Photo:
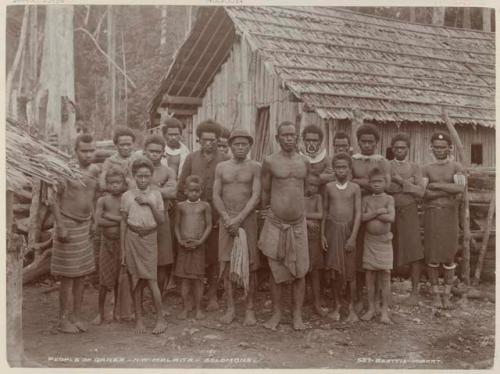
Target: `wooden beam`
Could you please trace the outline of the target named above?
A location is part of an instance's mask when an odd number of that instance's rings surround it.
[[[165,95],[161,104],[161,106],[169,106],[166,104],[180,104],[187,105],[198,106],[202,105],[202,98],[185,96],[175,96]]]
[[[206,44],[195,64],[188,75],[185,79],[185,83],[178,89],[176,95],[179,95],[182,91],[186,83],[191,77],[193,73],[193,69],[195,69],[203,60],[203,58],[206,52],[211,48],[212,48],[212,42],[215,40],[220,40],[220,38],[218,34],[221,29],[223,25],[227,24],[226,20],[221,20],[223,21],[220,21],[216,29],[212,34],[209,40]],[[206,64],[203,65],[208,66],[210,63]],[[222,44],[220,42],[219,46]]]
[[[11,224],[7,225],[7,233],[6,278],[6,313],[7,352],[7,361],[11,367],[22,367],[24,359],[23,329],[22,322],[22,295],[23,240],[22,236],[12,233]],[[7,191],[7,222],[12,221],[12,210],[14,197],[12,191]]]

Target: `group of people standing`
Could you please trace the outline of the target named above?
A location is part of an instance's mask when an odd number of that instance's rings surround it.
[[[380,313],[380,322],[391,323],[389,309],[391,269],[405,265],[411,266],[412,291],[408,302],[418,302],[421,263],[425,260],[433,290],[434,306],[449,308],[458,242],[458,200],[466,185],[462,166],[449,155],[453,145],[447,132],[436,132],[430,140],[434,162],[421,166],[407,160],[411,142],[406,134],[396,134],[391,143],[394,159],[390,161],[376,152],[380,136],[376,126],[367,123],[358,128],[356,136],[360,152],[352,154],[350,137],[342,132],[335,133],[331,158],[323,144],[324,132],[314,124],[306,126],[300,135],[294,123],[281,122],[275,133],[280,150],[264,158],[262,164],[249,157],[254,140],[247,131],[236,128],[230,132],[214,121],[208,120],[197,125],[196,134],[200,149],[192,153],[181,141],[183,126],[177,119],[169,118],[162,123],[162,135],[147,135],[141,151],[134,151],[135,134],[126,128],[116,130],[113,139],[117,151],[100,166],[93,163],[95,144],[90,134],[79,135],[75,143],[75,155],[84,180],[59,182],[53,208],[56,223],[51,273],[60,276],[60,330],[69,334],[87,330],[81,315],[84,277],[96,270],[91,236],[99,235],[99,313],[93,323],[100,324],[106,320],[105,299],[108,291],[114,291],[116,304],[119,273],[125,269],[129,277],[137,332],[145,332],[142,303],[144,287],[150,288],[156,311],[155,335],[167,329],[161,301],[172,272],[179,281],[183,307],[177,318],[186,319],[194,308],[194,318],[203,319],[202,299],[206,287],[207,311],[218,311],[218,284],[223,281],[226,309],[220,320],[229,324],[236,318],[234,287],[243,287],[245,301],[244,325],[256,325],[254,298],[258,278],[268,273],[273,307],[272,316],[263,326],[274,330],[282,320],[282,293],[284,284],[292,285],[292,323],[295,330],[305,329],[302,313],[306,288],[306,277],[310,278],[314,311],[321,316],[339,320],[344,294],[348,305],[347,321],[370,320]],[[417,206],[422,199],[424,210],[424,239],[422,244]],[[333,299],[329,309],[324,307],[323,292],[327,282],[331,286]],[[445,292],[440,292],[438,280],[442,264]],[[363,313],[363,286],[367,288],[368,306]]]

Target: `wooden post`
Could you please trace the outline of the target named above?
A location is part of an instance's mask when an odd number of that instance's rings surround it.
[[[485,256],[486,254],[489,239],[491,230],[493,225],[493,217],[495,213],[495,193],[492,193],[491,199],[488,211],[487,219],[487,223],[483,234],[482,243],[474,275],[473,285],[477,286],[479,283]]]
[[[471,236],[470,231],[470,218],[469,201],[467,177],[467,171],[466,172],[466,184],[463,196],[463,214],[464,218],[463,223],[463,258],[462,277],[465,283],[468,287],[470,284],[470,240]],[[446,109],[442,107],[443,118],[455,146],[456,146],[460,160],[465,169],[467,170],[467,162],[463,145],[455,128],[449,119]]]
[[[358,108],[354,108],[353,111],[353,117],[351,121],[351,143],[353,154],[358,153],[359,151],[359,145],[358,145],[356,133],[358,129],[363,123],[363,118],[361,110]]]
[[[34,248],[36,244],[39,240],[41,229],[41,219],[40,215],[41,205],[42,204],[41,199],[42,183],[40,179],[33,178],[32,189],[32,197],[30,209],[29,219],[28,244],[28,248]],[[40,251],[36,250],[34,254],[36,259],[40,255]]]
[[[486,32],[491,32],[491,9],[487,8],[483,8],[482,11],[482,30]]]
[[[13,191],[7,191],[7,246],[6,269],[6,289],[7,347],[7,361],[11,367],[19,367],[23,366],[24,354],[22,318],[22,277],[23,255],[22,251],[23,245],[22,236],[12,233],[12,225]]]

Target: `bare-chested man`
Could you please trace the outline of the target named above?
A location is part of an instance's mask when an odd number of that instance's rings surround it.
[[[352,182],[356,183],[360,186],[362,197],[369,195],[373,192],[370,185],[368,176],[372,169],[376,168],[380,169],[385,176],[386,180],[386,186],[389,186],[391,182],[391,169],[389,161],[383,155],[375,153],[380,139],[380,135],[376,126],[371,124],[363,124],[357,130],[356,135],[360,151],[352,156]],[[358,271],[356,284],[357,288],[358,299],[356,303],[356,309],[359,313],[362,307],[361,300],[362,289],[364,282],[364,272],[362,266],[362,260],[365,224],[361,224],[358,234],[356,248],[356,266]]]
[[[84,277],[95,270],[95,261],[90,234],[94,212],[94,206],[97,181],[99,170],[92,162],[95,150],[95,145],[91,134],[83,134],[78,136],[75,142],[75,151],[78,163],[78,167],[83,175],[83,181],[67,181],[59,184],[56,200],[52,207],[56,223],[56,233],[53,246],[51,261],[51,273],[61,277],[60,298],[60,320],[58,329],[65,333],[77,333],[87,329],[82,320],[81,311],[81,305],[83,297]],[[73,309],[70,313],[71,295],[73,299]]]
[[[455,265],[454,261],[458,246],[459,222],[459,216],[457,195],[464,192],[466,181],[463,168],[460,163],[450,160],[451,140],[448,134],[443,132],[435,132],[431,138],[431,149],[436,160],[424,166],[422,173],[426,187],[424,198],[424,243],[425,261],[429,267],[428,272],[431,283],[435,306],[446,308],[451,308],[450,295],[454,274]],[[438,286],[439,268],[443,264],[445,287],[441,304]]]
[[[292,281],[294,301],[293,312],[293,327],[297,330],[305,329],[302,317],[302,308],[304,299],[305,283],[305,276],[309,269],[309,258],[306,219],[304,213],[305,208],[304,195],[305,181],[309,171],[309,162],[296,151],[297,135],[294,123],[284,121],[278,126],[276,140],[280,146],[281,150],[265,158],[262,169],[262,207],[267,210],[265,222],[263,226],[258,245],[263,254],[267,256],[272,276],[270,283],[273,302],[273,316],[263,325],[270,329],[276,329],[281,320],[282,311],[281,304],[281,297],[282,283]]]
[[[231,323],[235,317],[235,308],[233,294],[233,287],[230,275],[233,270],[240,271],[235,266],[233,247],[236,236],[242,238],[242,229],[246,238],[248,254],[248,262],[244,263],[239,276],[244,286],[246,295],[246,308],[244,325],[255,325],[256,321],[253,301],[256,281],[256,273],[260,264],[257,246],[257,215],[255,209],[259,202],[261,186],[260,165],[255,161],[246,158],[253,143],[253,139],[247,131],[237,129],[232,131],[228,138],[228,142],[232,155],[232,159],[218,164],[215,171],[215,178],[213,198],[213,203],[220,215],[221,221],[219,232],[219,253],[220,273],[223,277],[225,291],[227,298],[227,311],[221,319],[222,323]]]

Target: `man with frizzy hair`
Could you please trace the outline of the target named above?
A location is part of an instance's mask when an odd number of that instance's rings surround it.
[[[418,304],[418,287],[420,276],[420,263],[424,256],[424,253],[420,235],[420,224],[417,203],[423,196],[425,188],[424,187],[421,166],[408,160],[408,155],[410,147],[410,140],[408,135],[401,133],[394,136],[391,141],[392,150],[395,158],[390,161],[391,167],[391,178],[392,182],[387,191],[394,197],[396,213],[395,221],[392,227],[393,232],[394,264],[394,269],[409,264],[411,269],[412,291],[408,303],[413,305]]]
[[[452,147],[450,136],[444,132],[435,132],[431,138],[431,151],[436,160],[424,166],[423,175],[425,188],[424,203],[424,239],[425,261],[428,266],[428,272],[431,283],[435,307],[451,308],[451,289],[454,277],[455,257],[458,247],[459,223],[459,213],[457,196],[465,191],[466,180],[463,168],[461,164],[450,159],[450,154]],[[438,285],[439,268],[442,264],[444,272],[444,293],[441,301]]]
[[[306,179],[309,173],[309,161],[296,151],[297,135],[294,123],[284,121],[277,127],[276,141],[279,143],[281,150],[265,158],[262,167],[262,195],[261,200],[263,208],[266,209],[266,218],[259,239],[258,245],[260,249],[267,258],[271,272],[270,284],[273,303],[273,315],[263,326],[275,330],[281,320],[282,311],[281,302],[282,284],[291,280],[293,289],[293,328],[297,330],[304,330],[305,326],[302,319],[302,311],[305,288],[305,278],[310,266],[309,258],[304,193]]]
[[[174,170],[176,177],[180,175],[184,163],[187,156],[190,152],[187,146],[181,142],[183,127],[182,122],[175,118],[167,118],[162,121],[162,133],[166,143],[164,151],[164,156],[162,159],[162,163]]]
[[[311,124],[304,127],[302,131],[302,135],[303,151],[300,153],[307,158],[310,164],[310,173],[318,178],[320,183],[320,194],[323,190],[323,186],[334,179],[334,174],[331,165],[331,159],[327,154],[326,148],[322,147],[324,136],[323,130],[318,126]]]

